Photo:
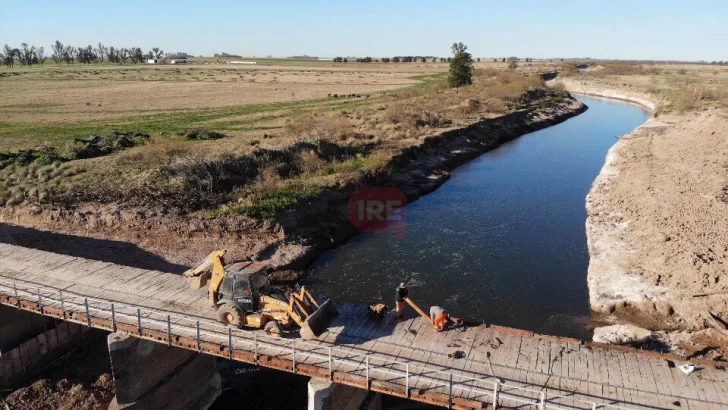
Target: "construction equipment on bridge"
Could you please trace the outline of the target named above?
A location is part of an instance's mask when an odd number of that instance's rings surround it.
[[[259,262],[245,261],[225,265],[224,258],[227,250],[219,250],[212,253],[196,267],[184,273],[193,289],[203,288],[209,280],[208,294],[210,306],[218,310],[218,320],[223,323],[238,327],[264,328],[266,332],[280,334],[283,329],[291,329],[298,325],[302,339],[309,340],[319,336],[327,329],[338,313],[334,304],[328,299],[321,304],[303,287],[296,286],[296,290],[272,286],[265,265]]]
[[[435,326],[430,316],[425,312],[416,304],[408,297],[406,297],[405,300],[410,306],[422,316],[430,323]],[[464,327],[464,322],[462,319],[450,316],[449,321],[454,327],[459,328]]]

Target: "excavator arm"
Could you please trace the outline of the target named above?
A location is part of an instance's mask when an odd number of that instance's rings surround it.
[[[223,249],[211,253],[197,266],[184,272],[183,275],[188,278],[190,285],[193,289],[200,289],[210,280],[208,292],[210,297],[210,304],[215,307],[220,286],[225,276],[225,272],[224,257],[227,251]]]

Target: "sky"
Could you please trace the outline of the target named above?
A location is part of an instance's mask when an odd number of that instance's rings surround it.
[[[24,42],[45,48],[48,55],[55,40],[76,46],[101,43],[107,46],[152,48],[159,47],[168,52],[177,51],[206,56],[223,51],[246,56],[286,56],[307,54],[320,57],[417,55],[448,56],[452,42],[463,41],[475,57],[505,57],[560,58],[587,57],[605,59],[679,60],[696,61],[728,60],[728,1],[722,0],[542,0],[417,0],[223,0],[217,1],[155,0],[28,0],[20,1],[0,0],[0,43],[18,47]]]

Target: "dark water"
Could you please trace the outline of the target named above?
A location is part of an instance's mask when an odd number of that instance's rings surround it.
[[[462,166],[452,173],[452,178],[436,191],[411,204],[407,210],[407,237],[397,238],[390,234],[360,234],[346,244],[323,255],[309,271],[306,282],[319,295],[328,295],[339,301],[366,303],[382,300],[391,306],[395,287],[402,281],[408,283],[411,297],[425,309],[434,304],[442,306],[456,316],[545,333],[577,337],[587,337],[584,324],[589,312],[586,279],[588,260],[585,231],[585,198],[604,161],[606,153],[616,140],[648,119],[648,113],[634,106],[588,98],[579,98],[590,107],[587,112],[558,125],[523,136]]]

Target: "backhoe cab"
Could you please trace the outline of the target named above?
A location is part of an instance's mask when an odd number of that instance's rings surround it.
[[[220,322],[237,327],[264,329],[269,333],[281,334],[283,329],[289,330],[299,326],[301,338],[307,340],[320,336],[329,326],[338,313],[332,302],[328,300],[321,304],[303,287],[294,290],[275,287],[271,285],[265,265],[259,262],[245,261],[224,265],[225,249],[211,253],[199,266],[184,272],[192,288],[197,289],[204,287],[209,280],[208,296],[210,305],[218,311],[217,317]]]

